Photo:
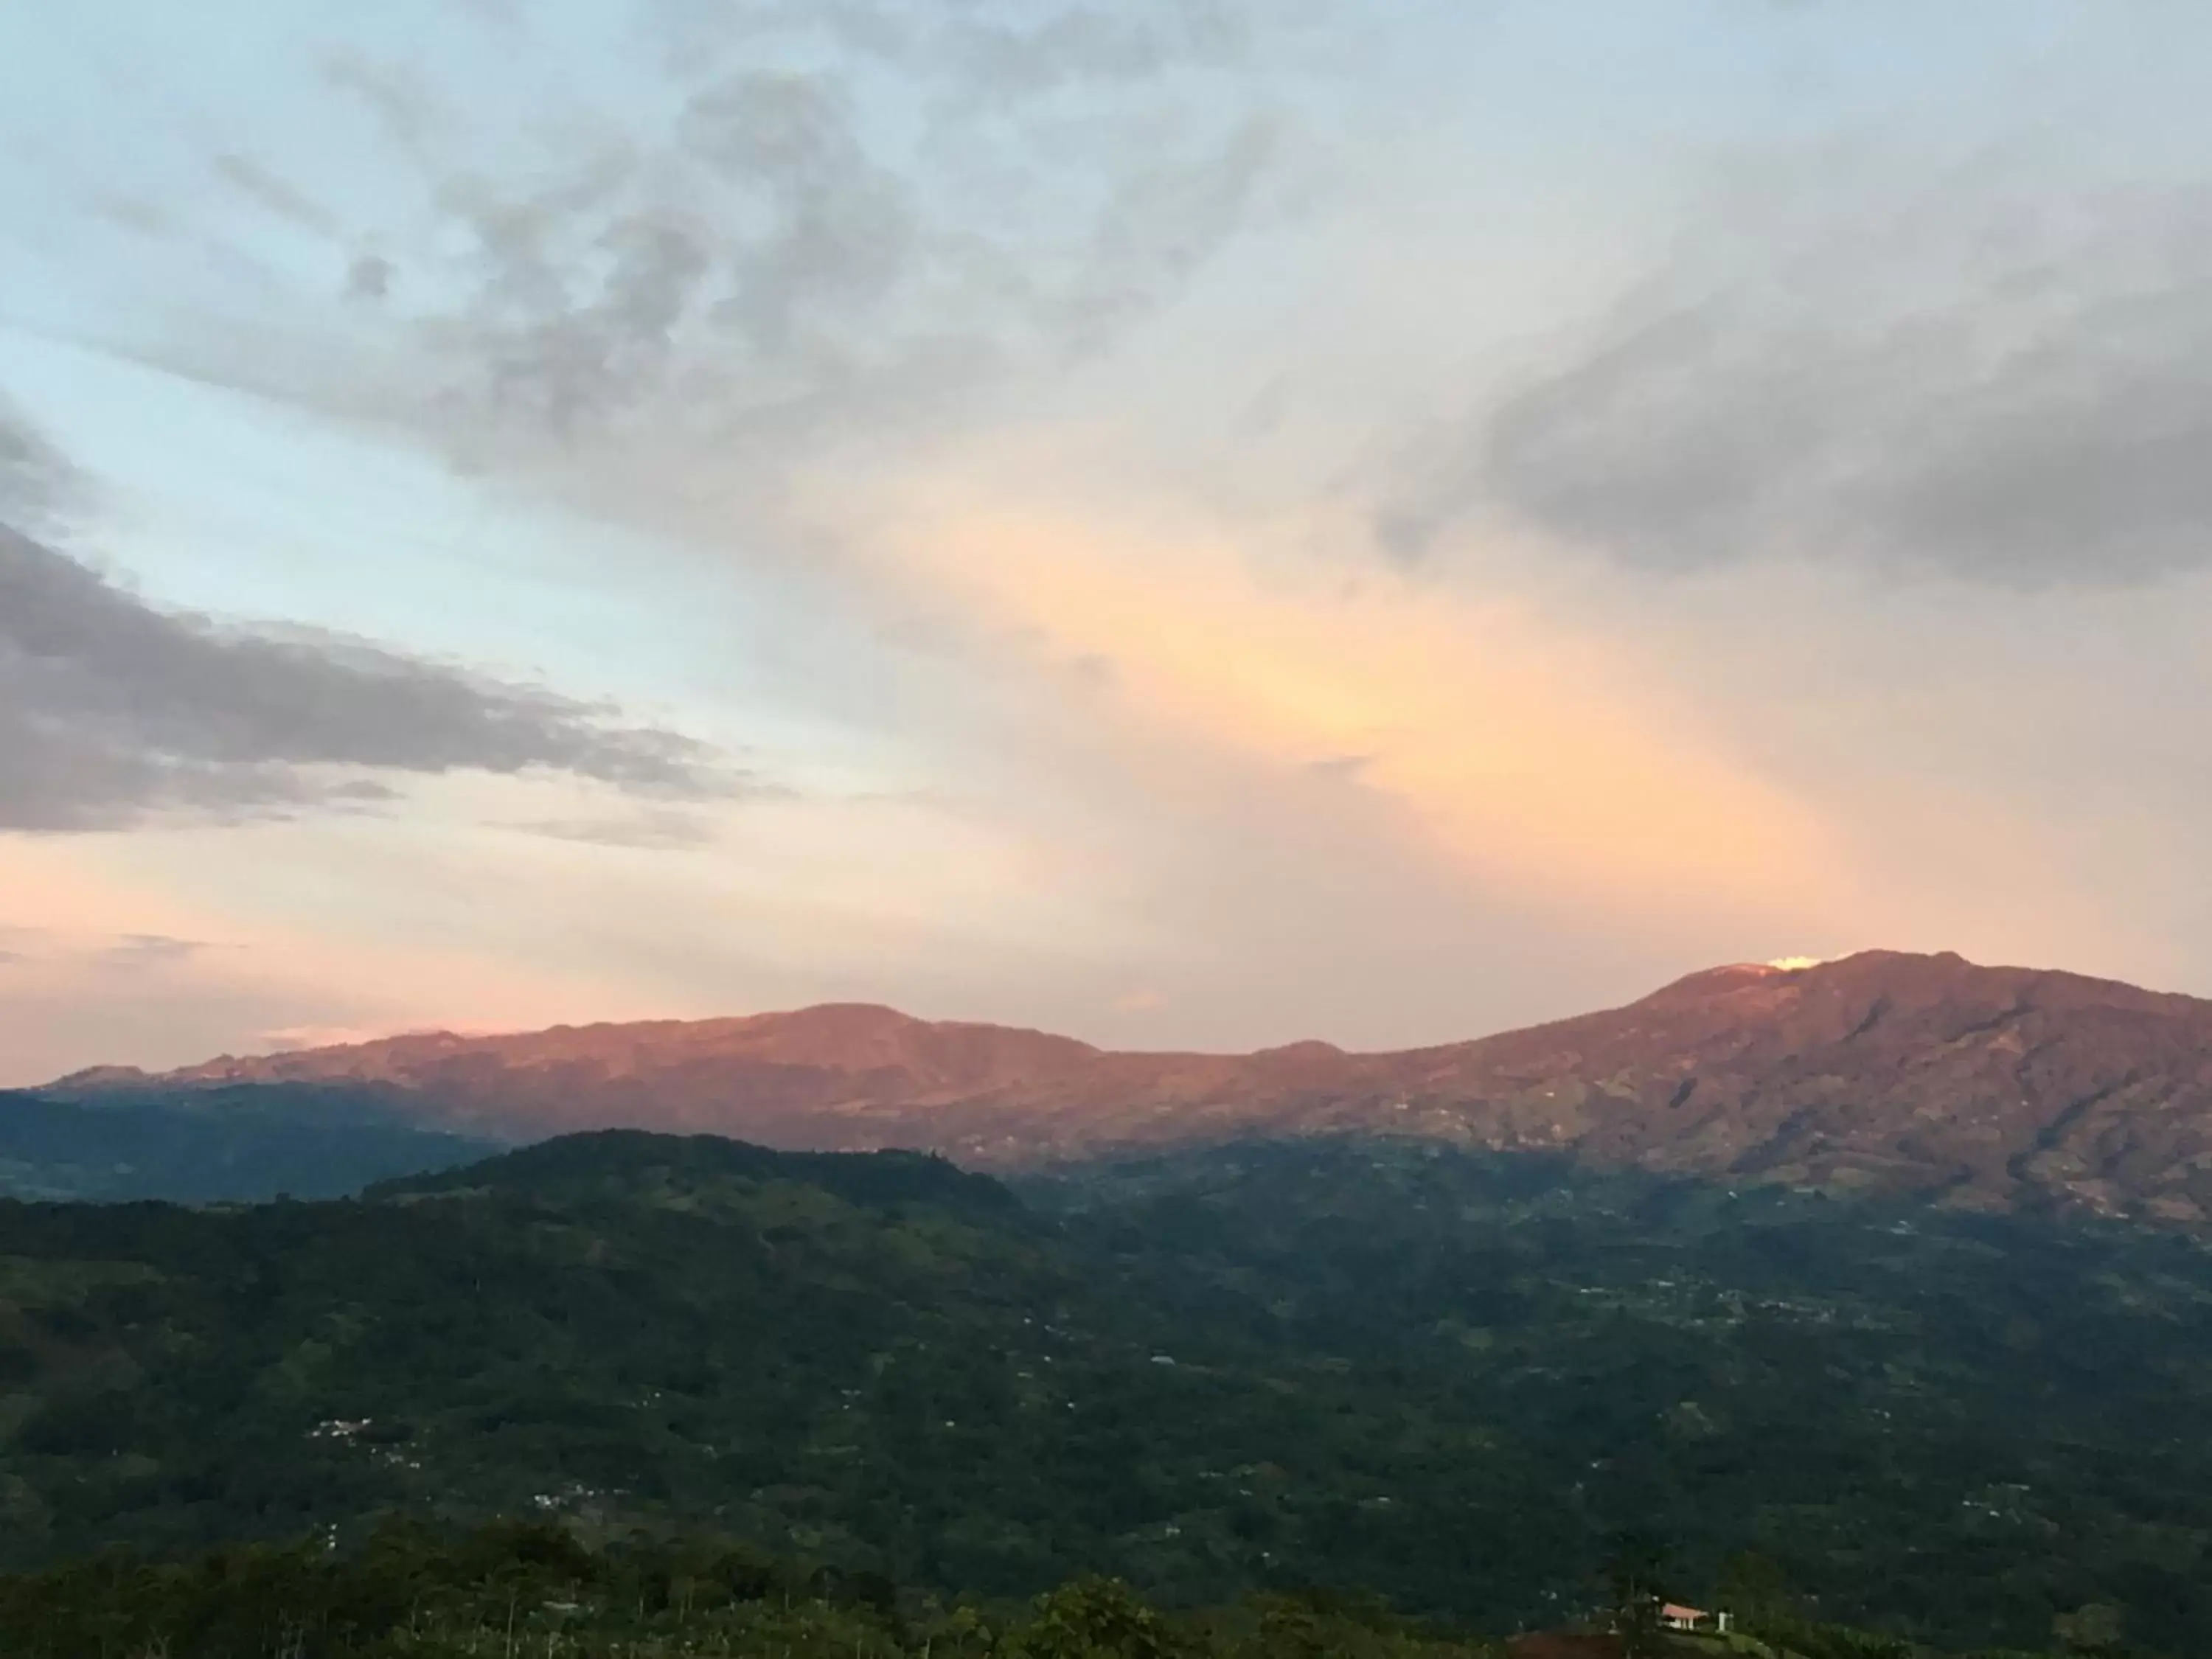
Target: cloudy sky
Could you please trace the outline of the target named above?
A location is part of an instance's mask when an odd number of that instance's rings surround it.
[[[1146,1046],[1438,1041],[1620,1000],[1711,963],[1890,945],[2088,970],[2212,994],[2212,110],[2201,92],[2212,13],[2156,0],[1357,3],[1349,0],[245,0],[0,8],[0,1083],[435,1024],[478,1029],[866,1000]]]

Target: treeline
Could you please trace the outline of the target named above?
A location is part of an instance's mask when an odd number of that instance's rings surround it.
[[[17,1659],[434,1659],[465,1655],[515,1659],[655,1659],[661,1656],[758,1656],[760,1659],[1495,1659],[1500,1650],[1475,1638],[1401,1620],[1381,1607],[1323,1593],[1257,1596],[1231,1607],[1171,1613],[1157,1609],[1118,1580],[1080,1578],[1025,1603],[999,1606],[898,1587],[884,1576],[775,1561],[736,1542],[701,1539],[626,1543],[593,1550],[556,1522],[508,1521],[456,1534],[405,1520],[386,1520],[352,1549],[326,1539],[235,1547],[171,1564],[118,1552],[0,1580],[0,1656]]]

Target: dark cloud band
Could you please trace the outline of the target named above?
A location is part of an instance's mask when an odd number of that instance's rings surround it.
[[[708,749],[674,732],[615,724],[607,711],[533,688],[501,683],[355,641],[234,630],[149,606],[50,546],[0,526],[0,830],[64,831],[118,827],[176,809],[222,811],[353,805],[386,793],[375,774],[560,771],[645,795],[696,798],[727,793],[734,784]]]

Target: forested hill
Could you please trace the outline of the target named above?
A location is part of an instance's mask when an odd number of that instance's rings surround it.
[[[743,1206],[766,1185],[813,1188],[851,1205],[899,1214],[918,1207],[980,1221],[1013,1221],[1024,1212],[1020,1200],[999,1180],[963,1170],[942,1158],[902,1151],[862,1155],[779,1152],[715,1136],[670,1136],[639,1131],[609,1130],[565,1136],[447,1170],[399,1176],[372,1186],[364,1195],[374,1201],[404,1203],[434,1195],[499,1196],[559,1207],[621,1209],[634,1206],[712,1206],[717,1199]]]
[[[451,1522],[515,1511],[561,1519],[590,1540],[666,1526],[698,1527],[902,1582],[1019,1597],[1090,1571],[1121,1575],[1170,1605],[1224,1601],[1255,1587],[1334,1583],[1504,1632],[1588,1604],[1607,1538],[1632,1528],[1668,1540],[1683,1590],[1707,1592],[1752,1561],[1804,1612],[1944,1642],[2042,1646],[2056,1617],[2110,1603],[2147,1649],[2198,1652],[2212,1632],[2212,1261],[2190,1241],[1574,1171],[1564,1159],[1321,1142],[1182,1155],[1020,1192],[916,1154],[789,1157],[719,1140],[618,1133],[571,1138],[343,1200],[198,1211],[160,1205],[0,1204],[0,1565],[25,1565],[119,1543],[160,1550],[334,1526],[342,1545],[387,1509]]]

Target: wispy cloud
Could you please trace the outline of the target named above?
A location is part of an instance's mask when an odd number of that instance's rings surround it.
[[[694,850],[714,845],[717,836],[714,823],[700,815],[663,809],[617,817],[526,820],[504,823],[498,826],[532,836],[611,848],[657,851]]]
[[[303,192],[258,162],[242,155],[225,153],[214,157],[212,167],[221,178],[261,209],[298,228],[323,235],[334,234],[339,227],[335,215],[307,198]]]
[[[110,961],[134,967],[159,966],[185,961],[213,947],[205,941],[156,934],[130,934],[117,941],[106,953]]]
[[[422,79],[404,65],[353,47],[333,49],[323,58],[323,75],[331,86],[356,98],[369,111],[388,138],[401,149],[419,159],[427,157],[435,139],[450,123],[450,115]]]
[[[209,941],[152,933],[82,934],[46,927],[0,927],[0,961],[13,963],[66,963],[90,975],[155,972],[181,966],[222,947]]]
[[[349,329],[230,312],[213,295],[201,329],[138,343],[149,361],[324,410],[400,421],[473,465],[520,469],[600,501],[649,467],[669,511],[690,496],[771,495],[789,462],[957,420],[996,391],[1066,371],[1165,307],[1267,205],[1292,147],[1293,101],[1267,45],[1334,25],[1339,8],[1146,0],[1124,9],[1056,3],[1017,17],[864,4],[646,7],[651,33],[670,53],[665,82],[619,112],[550,100],[507,167],[483,166],[434,69],[340,47],[322,55],[325,83],[367,110],[416,198],[404,215],[369,214],[243,147],[207,158],[233,189],[290,224],[326,231],[354,250],[338,285],[357,305]]]

